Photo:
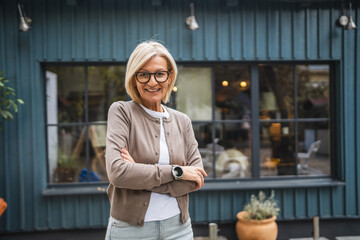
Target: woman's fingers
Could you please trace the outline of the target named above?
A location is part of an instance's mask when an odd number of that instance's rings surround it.
[[[207,175],[205,171],[201,168],[192,166],[183,166],[184,173],[183,180],[193,181],[197,183],[197,189],[200,189],[204,184],[204,177],[208,176]]]
[[[201,173],[202,175],[206,177],[207,175],[207,173],[201,168],[197,168],[197,171]]]
[[[120,154],[122,158],[123,157],[124,160],[129,162],[131,163],[135,163],[135,161],[134,161],[126,148],[122,148],[124,149],[121,149],[121,152],[123,153]]]
[[[199,190],[204,184],[204,176],[200,173],[198,174],[200,179],[200,183],[198,184]]]

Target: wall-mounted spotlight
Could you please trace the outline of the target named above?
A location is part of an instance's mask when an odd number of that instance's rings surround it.
[[[20,19],[19,30],[25,32],[29,30],[30,30],[31,26],[30,27],[32,20],[28,17],[27,17],[25,13],[21,4],[19,2],[18,4],[18,8]]]
[[[350,14],[349,18],[349,22],[346,29],[348,30],[355,29],[356,29],[356,25],[354,21],[353,20],[351,13],[352,10],[351,5],[351,1],[349,4],[349,10]]]
[[[349,22],[349,18],[345,15],[344,10],[344,4],[343,0],[341,0],[341,16],[338,18],[337,22],[338,26],[342,27],[346,27],[347,26]]]
[[[190,16],[186,18],[186,24],[190,30],[195,30],[199,28],[198,24],[195,19],[194,12],[194,4],[192,1],[190,4],[190,8],[191,14]]]

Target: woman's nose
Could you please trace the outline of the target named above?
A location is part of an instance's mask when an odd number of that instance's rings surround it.
[[[155,78],[155,75],[153,74],[150,75],[150,79],[148,83],[148,84],[153,86],[157,84],[157,82]]]

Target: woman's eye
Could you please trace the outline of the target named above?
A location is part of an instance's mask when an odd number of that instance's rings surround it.
[[[148,77],[148,73],[139,73],[139,75],[138,76],[142,78],[144,78],[142,77],[146,78]]]
[[[161,77],[165,75],[165,73],[163,72],[158,72],[155,74],[159,77]]]

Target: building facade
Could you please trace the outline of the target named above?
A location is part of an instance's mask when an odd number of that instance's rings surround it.
[[[203,189],[190,194],[190,213],[194,226],[200,229],[210,222],[232,227],[236,219],[235,215],[253,195],[262,190],[269,194],[273,189],[281,209],[278,219],[280,238],[299,236],[299,231],[290,232],[291,226],[307,226],[313,216],[319,216],[328,237],[360,233],[354,228],[331,230],[333,224],[355,225],[360,223],[360,129],[358,125],[360,118],[359,36],[357,28],[348,30],[337,23],[340,16],[351,14],[356,26],[360,25],[358,4],[354,1],[349,13],[349,1],[225,0],[193,0],[198,30],[190,30],[184,21],[190,14],[190,1],[184,0],[118,0],[23,0],[19,2],[21,11],[32,19],[31,30],[24,32],[19,31],[19,8],[16,1],[0,0],[0,70],[24,101],[13,121],[3,121],[3,129],[0,133],[0,196],[8,202],[8,208],[0,220],[0,234],[68,229],[105,229],[109,215],[109,204],[106,194],[107,181],[103,160],[107,110],[111,103],[118,100],[129,100],[123,86],[126,61],[137,44],[145,40],[154,39],[163,43],[173,55],[179,67],[179,75],[169,106],[184,112],[190,116],[206,170],[209,174]],[[312,229],[306,229],[301,236],[310,237]]]

